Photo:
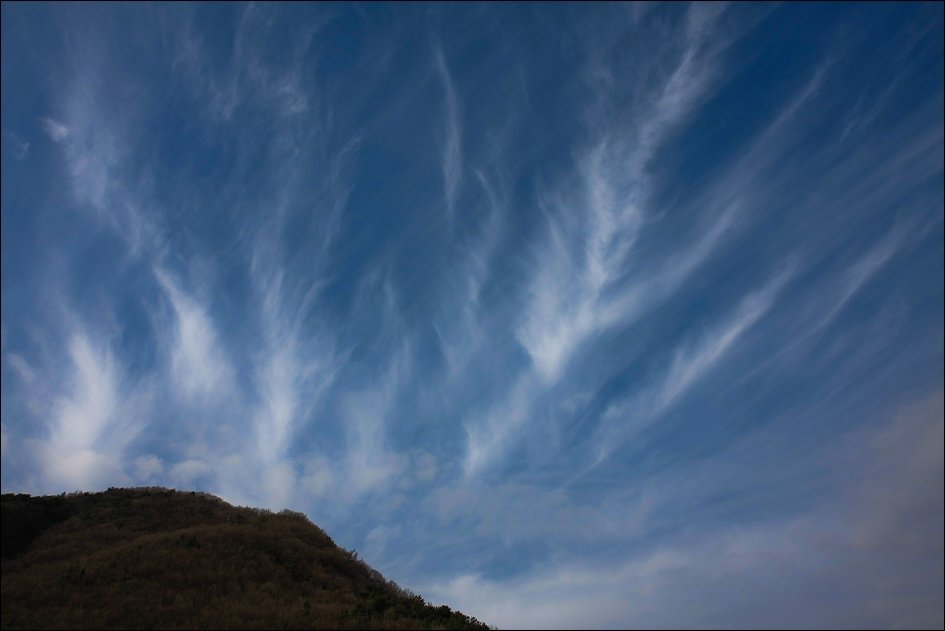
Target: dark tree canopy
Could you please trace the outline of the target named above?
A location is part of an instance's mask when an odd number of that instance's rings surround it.
[[[417,595],[390,582],[353,554],[335,545],[329,536],[300,513],[235,507],[209,494],[153,488],[141,488],[45,497],[5,493],[2,498],[2,628],[281,628],[488,629],[487,625],[447,607],[432,607]]]

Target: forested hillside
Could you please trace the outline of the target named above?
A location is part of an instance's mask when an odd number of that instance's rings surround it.
[[[421,597],[388,581],[353,554],[335,545],[329,536],[300,513],[235,507],[209,494],[150,488],[38,497],[8,494],[2,495],[2,628],[291,628],[488,629],[487,625],[448,608],[428,606]]]

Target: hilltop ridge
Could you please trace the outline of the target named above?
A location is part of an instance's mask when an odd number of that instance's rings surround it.
[[[384,628],[489,629],[487,625],[450,608],[429,606],[421,597],[393,583],[334,541],[301,513],[233,506],[210,494],[152,487],[50,496],[2,495],[2,604],[0,626],[10,628]]]

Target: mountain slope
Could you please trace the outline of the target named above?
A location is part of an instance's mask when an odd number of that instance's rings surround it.
[[[7,494],[2,495],[2,603],[0,622],[3,628],[404,628],[487,629],[486,625],[444,606],[436,608],[384,578],[352,554],[336,546],[329,536],[299,513],[270,511],[232,506],[208,494],[152,489],[111,489],[103,493],[37,497]]]

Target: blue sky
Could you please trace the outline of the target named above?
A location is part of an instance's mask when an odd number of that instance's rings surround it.
[[[942,4],[634,5],[2,4],[2,488],[37,494],[144,484],[207,490],[234,503],[300,510],[386,575],[428,597],[502,627],[763,626],[943,626],[943,11]]]

